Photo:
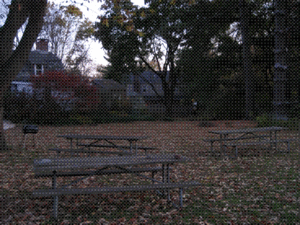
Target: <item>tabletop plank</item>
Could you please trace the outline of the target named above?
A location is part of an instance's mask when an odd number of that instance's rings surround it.
[[[281,127],[277,127],[273,126],[274,127],[268,127],[250,128],[241,129],[229,130],[215,130],[209,131],[209,133],[218,134],[226,134],[243,133],[248,133],[259,132],[276,131],[287,130],[288,128]]]
[[[135,165],[158,164],[169,164],[177,162],[186,162],[190,160],[188,157],[172,154],[150,154],[146,156],[145,155],[129,156],[116,156],[100,157],[98,156],[81,158],[79,157],[60,158],[38,159],[34,160],[34,171],[58,171],[70,169],[91,169],[104,167],[109,166],[131,166]]]
[[[73,134],[66,134],[64,135],[59,135],[56,137],[60,137],[68,139],[75,139],[98,140],[121,140],[136,141],[149,138],[146,136],[116,136],[98,135],[91,135]]]

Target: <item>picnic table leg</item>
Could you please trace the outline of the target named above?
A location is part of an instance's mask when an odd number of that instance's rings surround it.
[[[165,183],[165,164],[162,164],[162,182]],[[164,189],[162,193],[163,195],[164,197],[165,195],[165,191]]]
[[[130,153],[132,153],[133,149],[133,145],[132,141],[129,141],[130,145]]]
[[[235,155],[237,159],[238,156],[238,146],[236,144],[235,149]]]
[[[54,196],[53,199],[53,210],[54,218],[57,219],[58,215],[58,196]],[[57,185],[57,182],[56,171],[53,171],[52,184],[52,188],[55,189],[56,189]]]
[[[73,139],[71,137],[70,142],[70,149],[73,150]],[[71,152],[72,156],[74,155],[73,151],[72,154]]]
[[[72,151],[72,145],[73,147],[72,142],[72,137],[70,140],[70,148]]]
[[[170,167],[168,163],[167,165],[167,172],[166,170],[167,174],[167,183],[171,182],[170,181],[169,167]],[[167,200],[170,201],[171,201],[170,196],[170,191],[168,188],[167,193]]]
[[[135,155],[137,155],[137,150],[138,150],[137,146],[137,142],[135,140]]]
[[[23,147],[25,150],[26,146],[26,134],[24,134],[23,139]]]
[[[183,188],[180,188],[179,191],[179,204],[182,209],[183,206]]]
[[[225,140],[227,137],[227,136],[225,133],[224,135],[220,134],[220,146],[221,144],[220,148],[221,150],[220,154],[222,154],[222,151],[225,158],[226,154]]]
[[[275,129],[274,133],[275,143],[274,142],[275,151],[277,151],[277,132]]]

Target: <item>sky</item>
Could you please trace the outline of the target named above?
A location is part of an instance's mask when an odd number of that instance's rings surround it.
[[[83,2],[83,3],[82,7],[79,3],[75,5],[80,8],[80,9],[83,13],[83,15],[93,22],[98,21],[96,16],[99,16],[101,12],[100,11],[101,3],[99,3],[95,0],[90,1],[90,3],[86,3],[81,0],[76,1],[79,2]],[[102,65],[104,66],[108,64],[108,62],[104,59],[105,53],[100,42],[96,40],[94,41],[90,41],[90,48],[89,53],[90,57],[93,61],[94,66],[98,65]],[[143,6],[144,6],[144,0],[130,0],[132,1],[134,5]],[[65,0],[64,1],[60,0],[53,0],[50,2],[54,2],[55,4],[59,4],[59,3],[68,1],[68,3],[64,3],[64,5],[72,4],[71,3],[71,1]]]

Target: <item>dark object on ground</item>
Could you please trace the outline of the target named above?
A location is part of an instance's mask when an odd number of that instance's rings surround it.
[[[213,127],[214,125],[214,123],[210,121],[201,121],[199,124],[200,127]]]
[[[23,135],[24,133],[23,139],[23,143],[25,149],[26,146],[26,135],[28,134],[35,134],[38,133],[38,126],[34,125],[24,125],[23,128]],[[33,136],[33,147],[35,147],[35,142],[34,135]]]
[[[38,126],[34,125],[24,125],[23,127],[23,131],[24,135],[27,134],[31,133],[32,134],[36,134],[38,131]]]

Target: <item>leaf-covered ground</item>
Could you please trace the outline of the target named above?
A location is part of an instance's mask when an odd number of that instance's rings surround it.
[[[289,154],[260,149],[249,148],[241,150],[237,159],[223,158],[210,154],[208,143],[202,141],[203,138],[212,137],[207,131],[218,129],[235,129],[255,126],[255,124],[247,121],[215,121],[210,124],[202,123],[198,121],[187,121],[165,122],[141,122],[106,124],[94,126],[64,126],[60,127],[50,126],[41,127],[36,137],[36,148],[32,147],[32,137],[28,134],[26,150],[22,147],[23,134],[20,125],[6,131],[7,141],[12,149],[0,153],[0,224],[57,224],[52,218],[52,198],[34,198],[30,195],[35,188],[51,187],[51,178],[34,179],[32,161],[37,158],[57,156],[46,149],[53,147],[68,148],[70,144],[65,140],[55,136],[68,133],[108,135],[140,135],[150,137],[140,142],[140,145],[153,146],[160,149],[154,152],[181,154],[190,157],[191,161],[187,163],[172,166],[171,181],[195,180],[201,182],[202,186],[184,190],[184,207],[180,210],[175,209],[153,192],[67,196],[59,197],[59,224],[254,224],[300,224],[300,165],[299,142],[291,143],[291,153]],[[91,177],[78,183],[74,187],[86,187],[112,185],[127,185],[145,182],[132,174]],[[283,131],[278,134],[283,138],[299,138],[299,133],[295,131]],[[174,191],[170,194],[174,201],[178,200],[178,191]],[[58,184],[66,183],[71,178],[58,178]],[[282,150],[287,149],[281,145]]]

